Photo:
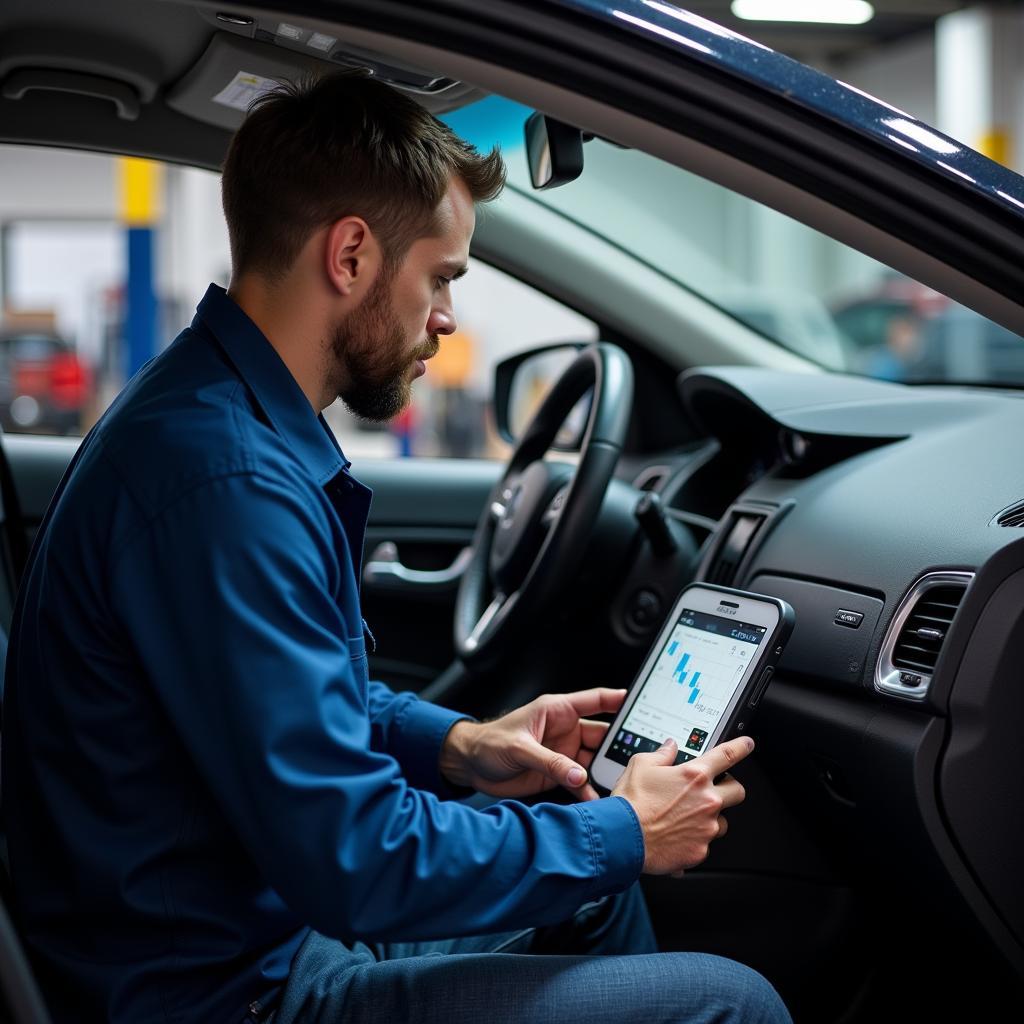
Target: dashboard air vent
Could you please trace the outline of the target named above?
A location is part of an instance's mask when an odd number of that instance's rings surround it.
[[[703,577],[709,583],[726,586],[732,584],[745,554],[768,516],[759,513],[743,511],[734,511],[723,532],[722,540],[715,546],[715,554]]]
[[[875,676],[876,689],[917,700],[924,699],[944,642],[973,574],[960,572],[940,572],[928,574],[916,583],[899,607],[883,644]]]
[[[996,516],[994,521],[996,525],[1003,527],[1020,527],[1024,526],[1024,501],[1017,503],[1002,511]]]

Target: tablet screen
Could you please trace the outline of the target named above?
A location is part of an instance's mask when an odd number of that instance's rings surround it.
[[[674,738],[679,748],[677,763],[691,759],[704,751],[707,740],[728,710],[767,631],[767,626],[744,623],[690,609],[684,609],[647,676],[633,698],[633,702],[606,751],[609,759],[625,765],[634,753],[654,751],[668,737]]]

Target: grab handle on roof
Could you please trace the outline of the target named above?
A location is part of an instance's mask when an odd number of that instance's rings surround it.
[[[6,99],[22,99],[27,92],[34,90],[65,92],[108,100],[114,104],[119,118],[131,121],[138,119],[140,108],[140,99],[135,89],[128,84],[100,76],[82,72],[41,68],[21,68],[11,72],[5,79],[0,90]]]

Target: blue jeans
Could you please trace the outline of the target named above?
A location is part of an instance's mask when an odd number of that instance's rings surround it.
[[[791,1024],[789,1015],[773,987],[758,973],[728,959],[697,953],[658,953],[647,910],[638,884],[623,894],[585,905],[570,920],[556,926],[433,942],[347,945],[312,932],[297,952],[280,1004],[270,1019],[276,1024],[609,1024],[635,1019],[642,1024],[747,1024]]]

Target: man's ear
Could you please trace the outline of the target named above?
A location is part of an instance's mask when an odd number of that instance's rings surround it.
[[[328,227],[324,256],[328,280],[341,295],[350,296],[366,289],[376,275],[380,261],[380,247],[369,226],[360,217],[349,216],[335,222]]]

